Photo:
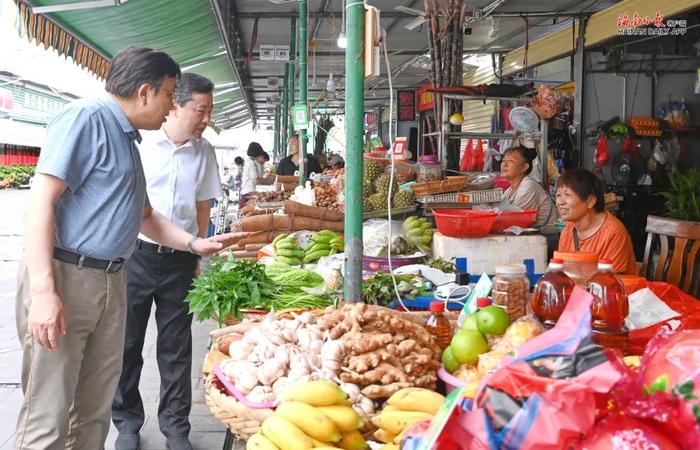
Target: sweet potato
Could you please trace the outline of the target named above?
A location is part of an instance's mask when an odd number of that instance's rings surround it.
[[[237,222],[238,228],[242,231],[254,232],[265,231],[276,231],[285,230],[298,231],[302,230],[319,231],[325,229],[340,232],[344,231],[344,222],[340,221],[327,221],[306,217],[301,217],[291,216],[284,214],[276,215],[270,215],[247,217],[242,219]]]

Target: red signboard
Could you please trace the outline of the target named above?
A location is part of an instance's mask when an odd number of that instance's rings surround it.
[[[414,91],[405,90],[400,90],[397,92],[398,100],[398,121],[411,121],[415,120],[416,108],[415,101],[416,95]]]
[[[427,90],[432,88],[432,83],[426,83],[418,88],[416,91],[417,97],[417,110],[420,112],[426,111],[432,109],[434,106],[434,97],[433,92]]]

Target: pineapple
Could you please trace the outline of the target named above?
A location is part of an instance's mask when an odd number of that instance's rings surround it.
[[[413,206],[415,202],[413,193],[409,191],[401,189],[395,194],[392,199],[392,203],[394,208],[407,208]]]

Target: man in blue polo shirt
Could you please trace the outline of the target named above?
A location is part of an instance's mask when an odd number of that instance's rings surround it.
[[[107,97],[77,101],[67,106],[50,124],[37,168],[26,213],[25,256],[19,272],[16,311],[18,334],[23,347],[22,384],[24,395],[15,437],[15,449],[51,450],[68,448],[94,450],[103,448],[109,428],[110,408],[122,366],[126,304],[126,277],[121,265],[131,254],[139,232],[169,247],[203,255],[210,254],[221,248],[221,243],[200,238],[177,227],[150,207],[142,165],[135,143],[140,140],[138,129],[159,129],[172,106],[172,97],[180,68],[167,54],[144,48],[129,48],[115,56],[106,79]]]

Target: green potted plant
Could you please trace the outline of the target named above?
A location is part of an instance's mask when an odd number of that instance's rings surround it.
[[[670,177],[671,189],[661,193],[667,201],[668,210],[664,215],[667,217],[682,220],[700,222],[700,170],[693,170],[685,172],[677,172]]]

